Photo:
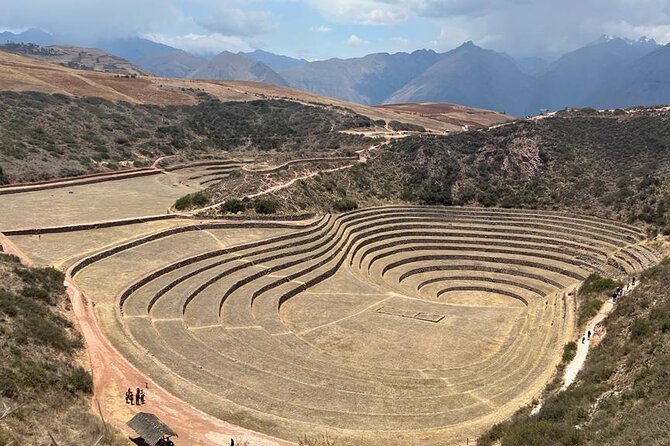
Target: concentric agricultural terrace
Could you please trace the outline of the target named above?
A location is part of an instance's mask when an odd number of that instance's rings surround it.
[[[643,231],[614,221],[549,212],[494,209],[396,206],[367,209],[297,223],[224,221],[204,222],[182,218],[91,229],[87,226],[46,230],[38,239],[25,230],[4,231],[31,255],[55,263],[64,246],[73,243],[68,260],[58,260],[93,301],[101,327],[118,350],[163,387],[202,410],[233,423],[292,440],[302,434],[327,434],[348,444],[396,444],[420,441],[427,444],[449,444],[470,438],[532,400],[549,380],[565,343],[573,336],[574,288],[593,271],[609,274],[637,272],[659,261],[659,254],[645,244]],[[189,187],[188,181],[207,181],[206,174],[225,174],[205,165],[149,177],[6,196],[8,222],[18,222],[19,210],[33,202],[60,207],[91,200],[97,186],[104,195],[112,186],[118,195],[142,180],[154,198],[165,192],[165,205]],[[86,223],[91,214],[67,214],[70,222]],[[128,200],[145,200],[140,195],[127,194]],[[124,218],[139,213],[140,204]]]
[[[213,415],[288,439],[302,432],[327,432],[334,436],[355,437],[362,443],[394,443],[402,438],[456,439],[504,417],[534,397],[547,380],[572,329],[572,301],[568,292],[591,272],[605,270],[611,256],[629,273],[656,262],[656,254],[638,243],[644,237],[637,229],[605,221],[549,213],[453,208],[389,207],[363,210],[328,217],[277,237],[191,255],[144,275],[115,296],[113,305],[100,307],[99,315],[111,339],[119,341],[122,351],[174,393]],[[135,269],[148,255],[184,249],[175,236],[183,230],[171,230],[107,250],[76,265],[71,271],[88,291],[122,264]]]

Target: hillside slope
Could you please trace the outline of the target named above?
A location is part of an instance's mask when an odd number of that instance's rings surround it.
[[[100,48],[129,60],[148,72],[158,76],[184,78],[204,63],[206,59],[188,52],[138,37],[103,41],[99,43]]]
[[[616,98],[620,92],[610,84],[603,98],[598,98],[594,96],[598,91],[603,91],[602,86],[618,76],[620,72],[633,63],[645,66],[643,56],[657,49],[657,44],[653,41],[630,42],[617,38],[612,39],[604,39],[571,52],[565,55],[545,68],[546,73],[537,78],[535,102],[533,108],[547,108],[553,110],[561,109],[565,107],[584,107],[588,106],[601,107],[608,103],[607,98]],[[620,106],[653,105],[654,102],[642,101],[629,103],[616,99],[608,102]]]
[[[406,53],[389,54],[385,53],[372,54],[361,58],[343,59],[332,59],[304,64],[279,72],[292,86],[305,90],[354,102],[366,104],[378,104],[383,102],[395,91],[418,76],[437,61],[440,55],[431,50],[420,50],[410,54]]]
[[[670,443],[670,431],[667,426],[670,415],[670,381],[667,374],[670,369],[670,296],[667,285],[670,280],[670,260],[667,259],[658,266],[642,274],[640,286],[629,295],[619,300],[614,311],[605,322],[606,335],[601,343],[592,349],[575,383],[565,391],[548,399],[537,416],[529,416],[527,408],[509,422],[496,426],[476,444],[486,446],[501,442],[502,446],[581,445],[661,445]]]
[[[212,59],[206,62],[187,76],[192,79],[209,80],[233,80],[252,81],[284,86],[288,85],[284,79],[265,64],[227,51],[224,51]]]
[[[464,125],[470,128],[486,127],[514,120],[514,116],[488,110],[481,109],[477,109],[456,104],[447,103],[423,102],[421,103],[386,104],[377,106],[377,107],[385,109],[415,114],[437,120],[442,120],[445,122],[456,125]]]
[[[467,42],[458,48],[442,55],[438,61],[420,75],[400,88],[382,102],[389,103],[418,102],[428,101],[451,102],[508,113],[521,117],[528,113],[527,105],[529,101],[533,83],[531,78],[520,71],[513,60],[506,55],[477,47],[471,42]]]
[[[61,445],[92,444],[106,431],[90,409],[90,400],[92,389],[91,375],[79,364],[83,348],[81,337],[72,324],[72,314],[63,286],[63,273],[50,268],[35,269],[22,266],[15,257],[0,253],[0,342],[0,353],[3,359],[0,363],[0,401],[9,412],[0,425],[0,445],[21,444],[52,444],[49,434]],[[127,444],[121,438],[110,432],[104,444],[115,445]]]
[[[375,120],[382,119],[388,121],[395,120],[419,125],[427,129],[439,132],[449,131],[460,131],[460,126],[422,116],[370,107],[323,96],[286,87],[255,82],[235,81],[220,81],[192,80],[146,76],[138,78],[119,78],[112,74],[76,70],[5,52],[0,52],[0,90],[21,92],[34,91],[88,97],[97,97],[109,100],[143,104],[168,105],[193,105],[199,102],[199,94],[204,92],[223,101],[249,101],[263,99],[284,99],[319,105],[344,107]]]
[[[326,174],[284,191],[277,197],[285,201],[285,210],[316,209],[331,209],[334,202],[347,196],[361,206],[400,202],[533,208],[570,209],[631,222],[642,221],[662,230],[670,224],[670,113],[666,110],[639,110],[621,114],[601,113],[586,110],[559,114],[551,118],[515,122],[486,130],[465,132],[448,136],[414,136],[393,142],[382,150],[371,153],[372,159],[349,170]]]
[[[12,53],[29,57],[51,63],[62,65],[66,67],[77,69],[113,73],[123,75],[146,75],[144,71],[123,58],[106,52],[96,48],[86,48],[71,46],[59,45],[55,45],[44,47],[33,44],[13,44],[9,43],[0,46],[0,50],[8,51]]]
[[[197,105],[163,106],[112,102],[97,98],[74,98],[64,95],[49,95],[42,93],[24,93],[0,92],[0,119],[4,124],[0,129],[0,169],[8,182],[26,182],[134,167],[145,167],[161,156],[175,154],[203,155],[209,153],[224,155],[234,151],[244,151],[250,154],[275,150],[296,151],[334,151],[364,148],[370,144],[369,139],[358,135],[345,134],[339,131],[373,126],[370,119],[345,109],[308,106],[300,103],[282,100],[265,100],[238,102],[222,102],[205,94]]]

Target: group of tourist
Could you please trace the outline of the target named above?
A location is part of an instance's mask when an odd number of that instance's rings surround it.
[[[135,393],[133,393],[132,389],[128,388],[125,396],[125,400],[126,404],[137,405],[141,405],[145,404],[145,394],[143,389],[137,387]]]
[[[637,284],[637,278],[633,277],[629,285],[624,288],[620,287],[617,287],[612,294],[612,303],[616,304],[617,300],[618,299],[624,296],[625,289],[632,290]],[[600,327],[600,323],[593,327],[594,333],[590,329],[582,336],[581,341],[583,345],[586,341],[590,341],[592,337],[598,334],[602,331],[602,327]]]

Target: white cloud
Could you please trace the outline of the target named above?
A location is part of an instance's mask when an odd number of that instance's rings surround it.
[[[321,12],[326,17],[331,20],[370,25],[391,25],[399,23],[406,19],[409,15],[406,6],[395,0],[340,0],[336,1],[330,0],[303,0]]]
[[[346,44],[353,47],[359,47],[367,43],[369,43],[368,42],[360,38],[356,35],[352,33],[345,41]]]
[[[662,43],[670,42],[670,0],[565,0],[560,1],[538,0],[304,0],[295,0],[308,4],[317,9],[326,19],[339,22],[375,25],[395,25],[413,17],[418,17],[436,24],[440,29],[440,36],[436,36],[434,48],[442,50],[451,49],[468,39],[517,56],[536,55],[552,56],[575,49],[596,39],[603,33],[617,35],[634,39],[647,35]]]
[[[310,27],[309,30],[313,32],[323,33],[327,33],[332,31],[332,28],[325,26],[319,26],[317,27]]]
[[[633,25],[624,20],[607,25],[603,31],[607,34],[625,38],[636,39],[643,37],[653,38],[658,42],[670,42],[670,24],[644,25]]]
[[[219,33],[214,33],[205,35],[192,33],[178,36],[167,36],[163,34],[155,33],[142,35],[144,38],[190,52],[203,55],[210,55],[219,53],[223,51],[239,52],[240,51],[252,51],[254,48],[237,36],[226,36]]]
[[[237,8],[233,8],[219,7],[209,14],[207,18],[197,22],[207,30],[225,35],[248,36],[253,36],[267,33],[276,29],[276,26],[273,22],[271,13],[267,11],[247,11]]]

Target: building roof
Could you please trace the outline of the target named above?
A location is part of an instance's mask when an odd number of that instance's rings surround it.
[[[155,446],[163,437],[178,436],[175,432],[161,421],[160,421],[156,415],[150,413],[139,412],[126,424],[131,428],[146,442],[151,446]]]

